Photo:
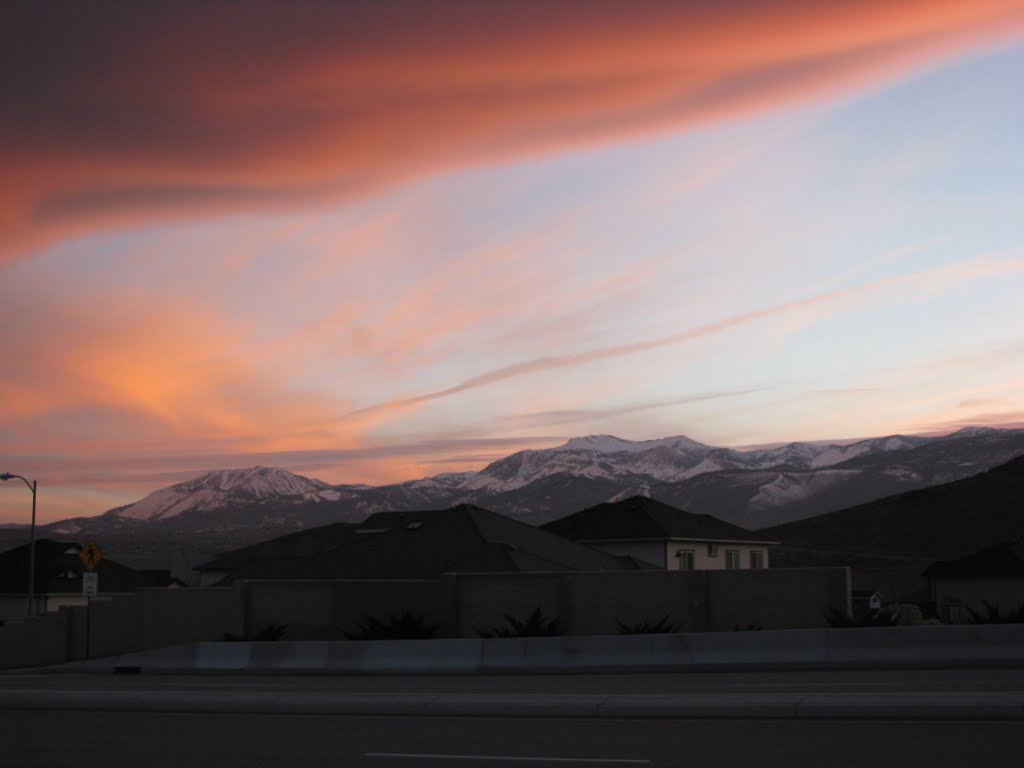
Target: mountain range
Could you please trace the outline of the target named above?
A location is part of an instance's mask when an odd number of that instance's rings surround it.
[[[1024,453],[1024,431],[973,427],[942,437],[893,435],[844,444],[797,442],[776,447],[742,450],[706,445],[683,436],[635,442],[607,435],[574,438],[556,448],[521,451],[492,463],[479,472],[451,473],[385,486],[354,484],[332,485],[272,467],[220,470],[156,491],[134,503],[110,510],[99,517],[69,519],[45,526],[44,535],[71,536],[87,530],[90,535],[147,530],[194,534],[260,529],[274,531],[308,527],[338,521],[358,522],[376,511],[441,508],[469,502],[537,525],[595,504],[641,493],[692,512],[710,514],[754,530],[819,515],[902,492],[953,481],[985,471]]]

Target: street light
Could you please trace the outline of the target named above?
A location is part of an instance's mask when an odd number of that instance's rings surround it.
[[[32,513],[30,533],[29,564],[28,596],[27,601],[27,615],[32,617],[34,606],[34,581],[35,539],[36,505],[37,482],[29,480],[22,476],[9,473],[2,473],[0,476],[0,481],[6,481],[14,478],[21,479],[32,492]]]

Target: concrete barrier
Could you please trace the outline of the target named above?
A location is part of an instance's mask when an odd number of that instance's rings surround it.
[[[389,640],[381,641],[365,641],[361,670],[366,673],[470,674],[479,672],[482,667],[481,641],[477,639],[431,639],[418,641]]]
[[[333,673],[358,674],[363,671],[363,661],[368,641],[337,641],[328,643],[328,657],[326,671]]]
[[[114,671],[134,670],[158,673],[168,673],[184,670],[199,670],[197,659],[200,644],[183,644],[155,650],[129,653],[114,657]],[[71,666],[73,668],[96,669],[110,668],[110,664],[104,664],[104,659],[90,659]]]
[[[325,641],[295,641],[291,642],[255,642],[251,644],[250,664],[253,668],[280,671],[322,670],[328,668],[329,644]]]
[[[618,668],[628,669],[650,665],[652,635],[623,635],[621,636],[568,636],[562,638],[562,667],[567,670],[613,669]]]
[[[679,665],[688,666],[693,664],[693,639],[697,636],[696,632],[685,634],[663,634],[642,636],[647,639],[649,646],[649,666],[656,669],[671,668]]]
[[[737,666],[763,664],[784,664],[792,666],[823,666],[826,661],[825,631],[813,629],[792,630],[699,633],[690,636],[692,647],[692,663],[696,666]]]
[[[203,642],[196,644],[195,664],[197,669],[207,671],[224,671],[253,669],[252,658],[252,642]]]
[[[133,665],[144,671],[253,672],[314,672],[344,674],[484,674],[598,671],[679,671],[709,669],[759,669],[988,666],[1001,665],[1024,666],[1024,625],[994,625],[702,633],[655,635],[381,641],[319,641],[198,643],[80,663],[90,668]],[[64,666],[70,669],[87,668],[73,663]]]
[[[522,669],[527,663],[527,640],[519,638],[501,638],[495,639],[481,640],[481,670],[486,673],[497,673]],[[535,643],[534,648],[538,648]]]
[[[920,666],[937,663],[986,662],[990,663],[1024,661],[1024,625],[955,625],[940,626],[834,629],[825,631],[826,662],[831,666],[880,664]]]

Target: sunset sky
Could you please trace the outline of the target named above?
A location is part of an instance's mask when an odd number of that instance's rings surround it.
[[[331,482],[390,482],[482,466],[517,449],[550,447],[577,435],[608,433],[635,440],[681,434],[716,445],[735,445],[946,431],[968,424],[1024,425],[1024,7],[1021,0],[770,0],[479,3],[457,1],[140,3],[68,2],[4,4],[0,26],[0,470],[38,479],[40,521],[95,514],[209,469],[271,464]],[[28,493],[0,485],[0,522],[27,522]]]

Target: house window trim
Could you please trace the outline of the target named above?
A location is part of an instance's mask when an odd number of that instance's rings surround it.
[[[676,556],[678,559],[678,564],[679,570],[696,570],[696,553],[694,549],[689,549],[681,548],[676,551]]]
[[[766,563],[764,551],[758,549],[753,549],[749,551],[749,557],[750,569],[755,570],[765,569],[765,561]]]
[[[742,565],[741,560],[741,550],[726,549],[725,552],[725,570],[736,570],[741,569]]]
[[[717,542],[708,542],[706,546],[707,546],[707,557],[719,557],[719,546]]]

